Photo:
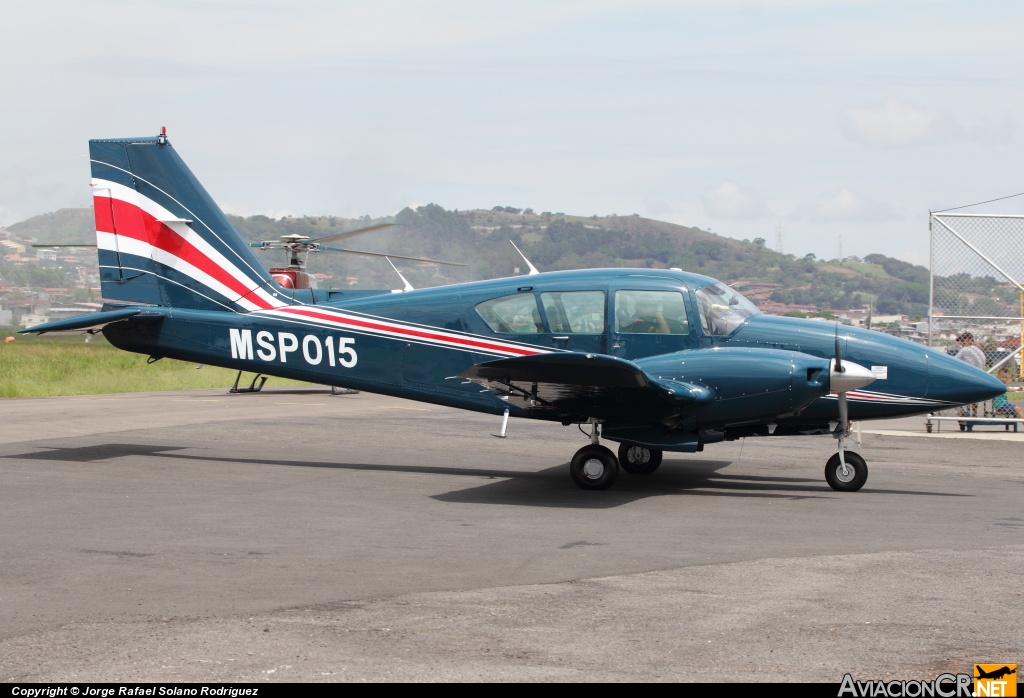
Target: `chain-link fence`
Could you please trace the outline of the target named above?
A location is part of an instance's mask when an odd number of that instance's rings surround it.
[[[955,356],[965,345],[956,339],[968,332],[985,357],[985,369],[995,374],[1006,368],[1011,382],[1021,381],[1021,348],[1024,343],[1024,216],[952,213],[933,213],[930,217],[931,247],[931,297],[929,317],[929,344]],[[987,403],[964,408],[952,414],[981,420],[1000,417],[1000,405]]]

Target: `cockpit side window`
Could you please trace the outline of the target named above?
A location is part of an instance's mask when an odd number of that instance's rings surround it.
[[[709,335],[727,335],[732,333],[749,317],[760,312],[755,305],[735,290],[721,283],[717,283],[697,290],[695,294],[698,304],[702,327],[705,333]]]
[[[629,333],[636,334],[645,333],[685,335],[690,333],[685,304],[682,294],[676,291],[618,290],[615,294],[616,331],[620,333]]]
[[[603,291],[569,291],[565,292],[543,292],[541,297],[547,320],[552,332],[571,334],[601,334],[605,332],[605,295]]]
[[[536,300],[532,293],[522,293],[481,302],[475,306],[476,311],[492,331],[501,333],[536,334],[545,332],[544,326]]]

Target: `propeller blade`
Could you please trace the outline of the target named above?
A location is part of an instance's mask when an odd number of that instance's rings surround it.
[[[322,237],[313,239],[306,241],[309,243],[322,243],[335,241],[343,239],[398,225],[395,223],[385,223],[371,226],[350,231],[329,235]]]
[[[95,244],[32,244],[31,247],[36,248],[94,248],[98,246]]]
[[[388,253],[378,253],[325,246],[320,246],[318,251],[332,251],[362,255],[421,262],[435,263],[453,266],[468,266],[462,263],[424,258],[405,256]]]
[[[835,370],[840,373],[844,372],[842,365],[841,357],[840,344],[840,339],[836,335],[835,342]]]

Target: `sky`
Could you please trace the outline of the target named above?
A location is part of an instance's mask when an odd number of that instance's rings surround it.
[[[482,2],[444,1],[313,2],[268,0],[0,1],[0,226],[64,207],[89,206],[87,139],[153,135],[166,125],[171,142],[225,211],[238,214],[380,216],[432,202],[453,210],[512,206],[583,215],[634,214],[696,227],[739,239],[764,238],[773,249],[780,229],[785,253],[832,258],[876,252],[923,264],[928,262],[928,212],[1023,193],[1024,2],[739,0]],[[967,210],[1024,214],[1024,196]]]

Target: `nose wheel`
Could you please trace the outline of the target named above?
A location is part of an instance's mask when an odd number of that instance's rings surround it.
[[[832,489],[843,492],[854,492],[862,488],[868,478],[868,470],[865,460],[857,453],[850,451],[844,451],[842,461],[839,453],[834,454],[828,461],[825,468],[825,479]]]

